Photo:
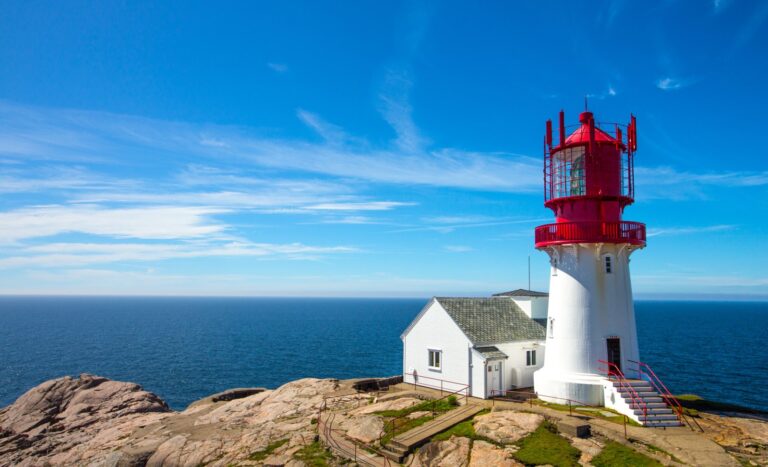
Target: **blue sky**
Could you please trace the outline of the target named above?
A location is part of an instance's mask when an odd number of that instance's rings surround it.
[[[766,263],[768,168],[763,140],[767,135],[768,1],[719,2],[564,2],[543,7],[540,2],[272,2],[0,2],[0,293],[369,296],[480,295],[527,286],[527,257],[531,255],[533,288],[548,288],[548,257],[533,248],[533,228],[553,218],[542,202],[541,149],[545,121],[562,109],[574,124],[587,96],[599,120],[623,122],[637,114],[636,203],[628,208],[624,218],[648,224],[648,247],[632,257],[633,287],[638,298],[768,298]]]

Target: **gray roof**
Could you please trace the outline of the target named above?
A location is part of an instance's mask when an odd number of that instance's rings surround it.
[[[530,318],[511,300],[500,298],[457,298],[435,297],[436,301],[442,306],[473,344],[481,345],[528,340],[545,340],[545,327]]]
[[[498,359],[506,359],[509,357],[495,346],[487,346],[485,347],[475,347],[473,348],[482,354],[485,358],[489,360]]]
[[[535,291],[524,289],[516,289],[516,290],[494,294],[493,296],[496,297],[502,296],[507,297],[548,297],[548,293]]]

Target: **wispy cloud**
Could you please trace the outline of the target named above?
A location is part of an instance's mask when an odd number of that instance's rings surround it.
[[[656,80],[656,87],[664,91],[668,91],[677,90],[689,86],[693,81],[670,77],[664,77]]]
[[[269,62],[268,64],[267,62],[267,67],[271,69],[273,71],[279,73],[284,73],[288,71],[288,67],[287,65],[283,63]]]
[[[704,226],[692,227],[681,227],[659,228],[648,228],[647,237],[672,236],[704,233],[709,232],[719,232],[735,230],[739,226],[726,224],[719,225]]]
[[[97,264],[135,262],[152,262],[172,259],[209,257],[269,257],[278,256],[284,259],[313,259],[321,255],[359,251],[355,248],[343,246],[324,247],[310,246],[298,243],[286,244],[255,243],[246,241],[234,242],[206,242],[188,242],[171,244],[167,243],[112,243],[102,244],[80,243],[54,243],[41,246],[31,246],[20,250],[17,254],[0,259],[0,268],[41,267],[78,267]]]
[[[394,233],[425,231],[433,231],[446,234],[460,229],[490,227],[503,225],[526,224],[530,224],[549,221],[551,218],[520,219],[504,218],[495,218],[480,216],[476,217],[479,221],[472,221],[473,216],[443,216],[439,217],[427,218],[422,219],[423,223],[422,225],[403,228],[392,231]],[[449,222],[452,218],[459,222]]]
[[[457,245],[448,245],[443,248],[447,251],[457,253],[462,253],[474,251],[474,248],[470,247],[471,246]]]
[[[304,209],[310,210],[331,211],[383,211],[390,210],[396,207],[414,205],[414,203],[410,203],[386,201],[376,201],[372,202],[342,203],[325,203],[306,206]]]
[[[768,171],[760,172],[746,172],[734,171],[701,173],[685,171],[680,171],[668,166],[658,167],[639,167],[635,169],[637,192],[643,195],[638,198],[642,201],[648,201],[656,199],[676,199],[707,198],[708,187],[755,187],[768,185]]]
[[[111,209],[93,205],[71,206],[60,206],[49,206],[29,207],[0,213],[0,243],[12,243],[25,239],[51,236],[73,232],[122,238],[153,239],[177,239],[201,237],[224,232],[225,225],[211,219],[210,215],[228,212],[224,210],[211,208],[166,206],[161,207],[123,208]]]
[[[326,140],[318,142],[255,135],[241,128],[165,121],[98,112],[42,109],[15,105],[0,101],[0,154],[15,155],[19,157],[61,161],[82,160],[104,161],[104,154],[131,151],[136,155],[130,162],[134,164],[143,162],[142,157],[156,159],[159,152],[171,162],[181,157],[198,164],[210,165],[212,161],[254,168],[291,170],[384,183],[425,185],[509,192],[531,192],[540,189],[540,158],[504,152],[476,152],[447,147],[425,148],[427,140],[421,136],[411,117],[411,109],[406,96],[395,91],[382,94],[384,117],[395,129],[397,137],[393,147],[377,147],[354,137],[340,144],[345,135],[343,131],[305,113],[300,115],[304,122],[323,135]],[[66,134],[58,139],[57,134]],[[28,148],[22,151],[15,147]]]

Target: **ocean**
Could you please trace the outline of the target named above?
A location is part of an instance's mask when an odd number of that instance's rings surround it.
[[[6,406],[30,388],[46,380],[65,375],[89,373],[138,384],[162,397],[173,409],[182,409],[197,399],[229,388],[261,386],[271,388],[302,377],[326,377],[347,378],[388,376],[402,373],[401,333],[428,300],[424,299],[238,298],[17,297],[0,297],[0,407]],[[765,345],[768,326],[768,302],[715,302],[639,301],[635,303],[641,358],[652,366],[673,393],[696,393],[706,398],[766,409],[768,404],[768,349]]]

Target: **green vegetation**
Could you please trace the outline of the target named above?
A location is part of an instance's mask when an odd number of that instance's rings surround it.
[[[476,440],[477,436],[473,425],[472,420],[467,420],[456,425],[443,432],[436,435],[431,438],[431,441],[442,441],[450,439],[453,436],[465,437]]]
[[[304,447],[294,454],[294,458],[303,462],[310,467],[323,467],[328,466],[333,457],[318,440]]]
[[[691,409],[697,411],[726,411],[753,414],[768,414],[768,411],[754,409],[733,404],[706,400],[699,396],[694,394],[675,395],[684,409]]]
[[[545,421],[532,433],[517,443],[520,447],[515,456],[518,460],[527,465],[538,465],[549,464],[560,467],[567,467],[578,466],[578,460],[580,456],[580,451],[572,446],[566,439],[558,435],[555,426],[549,422]]]
[[[442,441],[450,439],[452,436],[465,437],[474,440],[479,440],[486,441],[493,444],[499,444],[495,441],[477,434],[474,429],[473,420],[467,420],[456,425],[432,437],[430,441]],[[486,409],[475,415],[476,416],[485,414],[490,412],[490,410]]]
[[[290,440],[284,439],[272,443],[263,449],[255,452],[251,453],[248,458],[250,460],[261,461],[265,459],[271,455],[277,449],[285,444]]]
[[[620,424],[624,424],[624,415],[621,414],[609,408],[603,407],[599,407],[598,410],[591,410],[595,407],[574,406],[570,407],[566,405],[546,402],[539,399],[537,399],[532,402],[537,405],[564,412],[568,412],[572,410],[574,414],[584,415],[609,421],[615,423]],[[640,424],[629,418],[627,418],[626,423],[632,426],[641,426]],[[609,412],[615,414],[611,416],[603,415],[601,412]]]
[[[595,467],[610,467],[619,465],[633,467],[662,467],[661,463],[630,448],[621,444],[614,442],[609,442],[604,448],[599,455],[594,458],[591,462]]]
[[[394,431],[391,424],[386,427],[386,432],[381,439],[381,445],[387,444],[391,439],[397,435],[405,432],[422,425],[427,422],[433,419],[434,417],[430,415],[425,416],[413,419],[405,418],[393,419]]]
[[[649,450],[656,453],[662,454],[669,457],[672,461],[682,464],[684,462],[672,454],[661,448],[651,444],[643,442],[633,438],[629,438],[629,442],[641,444]]]
[[[423,411],[428,411],[438,413],[446,412],[458,406],[458,402],[455,396],[449,396],[448,398],[436,400],[428,400],[404,409],[379,411],[374,413],[383,417],[390,417],[394,418],[403,417],[414,412]]]

